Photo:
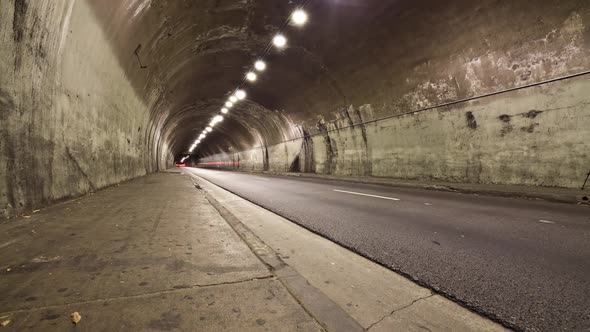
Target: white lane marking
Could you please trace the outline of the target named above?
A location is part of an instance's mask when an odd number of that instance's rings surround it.
[[[548,220],[544,220],[543,219],[539,220],[539,222],[549,224],[555,224],[556,222]]]
[[[424,205],[429,206],[433,205],[430,203],[424,203]]]
[[[398,201],[401,199],[390,197],[381,196],[368,194],[355,192],[341,190],[333,189],[333,191],[342,193],[346,193],[351,194],[365,196],[371,197],[384,199],[389,200]]]
[[[270,179],[263,178],[261,177],[256,177],[256,176],[254,177],[261,180],[270,181]]]

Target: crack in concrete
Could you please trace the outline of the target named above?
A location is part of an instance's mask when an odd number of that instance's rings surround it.
[[[69,306],[72,305],[77,305],[95,303],[113,300],[121,300],[147,297],[156,295],[174,293],[184,291],[191,289],[215,287],[227,285],[231,285],[245,283],[260,280],[274,279],[275,275],[270,274],[262,276],[239,280],[216,283],[187,285],[187,287],[172,289],[168,289],[160,291],[124,296],[118,296],[82,301],[51,305],[28,308],[14,310],[10,311],[0,312],[0,315],[11,315],[16,313],[39,310],[49,309]]]
[[[436,295],[437,294],[432,293],[430,295],[413,300],[410,304],[407,305],[397,309],[395,309],[375,322],[370,325],[366,328],[367,331],[374,327],[380,323],[386,318],[391,316],[396,313],[410,307],[419,301],[427,299]]]

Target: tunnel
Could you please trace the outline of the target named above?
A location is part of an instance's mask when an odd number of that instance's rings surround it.
[[[145,225],[171,214],[165,228],[192,215],[213,227],[213,212],[226,219],[234,241],[246,241],[236,251],[253,252],[281,279],[263,253],[282,231],[269,238],[231,222],[239,216],[227,202],[236,198],[283,219],[353,256],[409,280],[441,299],[453,314],[429,326],[433,330],[582,331],[590,328],[588,266],[590,219],[588,209],[590,151],[590,2],[581,0],[451,0],[193,0],[0,0],[0,225],[6,235],[0,242],[2,277],[15,275],[16,265],[63,269],[67,254],[50,252],[86,228],[89,237],[80,243],[82,255],[73,269],[95,276],[96,271],[82,263],[111,235],[97,225],[123,225],[125,219]],[[380,319],[364,319],[353,299],[343,300],[328,280],[312,282],[304,267],[294,267],[315,290],[281,281],[282,303],[292,294],[305,309],[276,309],[298,321],[297,330],[371,330],[392,320],[397,309]],[[55,314],[36,309],[78,302],[48,301],[29,307],[40,296],[16,292],[0,304],[8,325],[23,330],[29,322],[18,315],[26,309],[43,318],[30,329],[53,330],[65,325],[50,325]],[[199,325],[214,315],[193,322],[169,310],[158,319],[128,329],[233,330],[237,325]],[[419,214],[439,203],[446,208],[431,215],[464,221],[462,225],[447,224]],[[271,325],[271,318],[251,319],[252,329],[293,330],[291,325]],[[337,198],[303,200],[322,190],[351,199],[335,208]],[[404,203],[408,194],[418,207],[391,209],[363,200],[376,199],[385,204]],[[16,225],[18,220],[46,227],[45,242],[33,243],[40,232]],[[412,330],[420,319],[405,317],[407,325],[389,325],[381,330]],[[181,274],[188,269],[180,259],[162,264]],[[38,267],[21,271],[34,289]],[[189,243],[207,235],[205,227],[191,237],[178,235]],[[318,296],[308,308],[297,292]],[[173,291],[186,291],[194,282],[182,279]],[[436,236],[451,231],[458,233],[449,244]],[[112,294],[135,297],[141,294],[113,289]],[[23,289],[16,276],[5,287]],[[113,263],[95,255],[101,269]],[[407,224],[393,226],[398,211]],[[313,313],[318,302],[333,309]],[[94,326],[98,330],[114,328],[104,322]],[[144,202],[139,184],[160,189],[146,189]],[[97,301],[92,292],[78,301]],[[124,212],[134,203],[142,212]],[[211,254],[217,265],[225,258]],[[444,325],[466,320],[468,325]],[[198,203],[186,199],[198,195]]]

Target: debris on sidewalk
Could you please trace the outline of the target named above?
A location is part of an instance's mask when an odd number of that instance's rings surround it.
[[[3,320],[0,324],[0,326],[5,327],[10,324],[11,320],[9,319],[5,320]]]
[[[73,312],[70,317],[71,317],[71,321],[75,324],[78,324],[80,321],[82,317],[78,312]]]

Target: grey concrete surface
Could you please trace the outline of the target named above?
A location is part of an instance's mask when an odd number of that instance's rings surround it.
[[[266,256],[269,249],[276,252],[280,260],[288,264],[288,269],[278,266],[276,274],[288,276],[280,280],[290,281],[289,268],[296,270],[310,285],[318,289],[341,307],[369,331],[378,330],[394,331],[419,330],[428,327],[433,331],[504,331],[502,327],[450,301],[435,295],[430,291],[395,273],[291,222],[275,214],[225,190],[202,178],[197,178],[197,183],[241,224],[248,228],[259,240],[252,241],[258,255]],[[417,312],[410,308],[422,301],[433,302]],[[271,261],[270,266],[280,265]]]
[[[313,179],[289,178],[207,170],[190,168],[190,171],[336,242],[465,304],[474,309],[518,329],[533,331],[574,331],[587,329],[590,324],[588,297],[581,295],[589,292],[587,257],[590,251],[588,236],[590,221],[589,207],[539,201],[470,195],[445,192],[380,186]],[[333,189],[401,199],[394,201],[333,191]]]
[[[51,207],[28,216],[0,223],[0,232],[4,235],[0,243],[0,318],[11,321],[3,330],[63,331],[68,329],[89,331],[170,330],[229,330],[304,331],[321,329],[260,260],[254,254],[185,175],[174,171],[143,177],[80,199]],[[83,320],[74,328],[69,317],[74,310],[80,312]]]

